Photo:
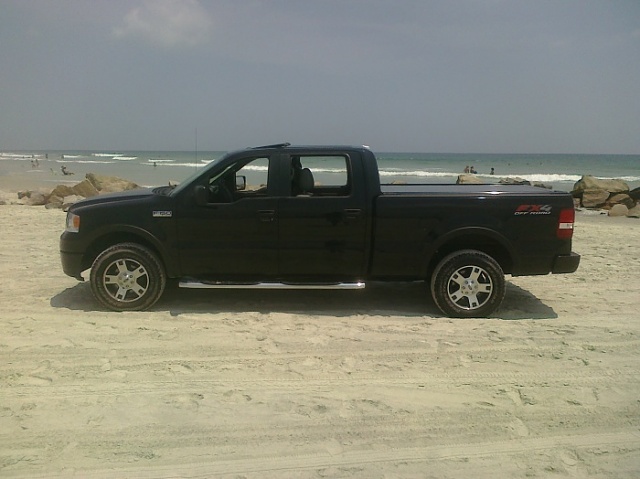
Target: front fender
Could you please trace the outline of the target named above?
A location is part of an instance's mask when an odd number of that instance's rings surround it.
[[[168,238],[157,236],[151,232],[143,228],[132,225],[122,224],[117,224],[93,229],[85,241],[89,245],[84,256],[83,265],[88,269],[96,256],[112,245],[123,242],[135,242],[146,245],[155,251],[158,255],[169,277],[176,277],[178,269],[177,264],[177,259],[172,256],[167,248]]]

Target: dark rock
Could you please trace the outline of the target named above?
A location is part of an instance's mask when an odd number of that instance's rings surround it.
[[[38,192],[33,192],[33,190],[27,198],[25,204],[29,205],[30,206],[40,206],[45,205],[47,201],[47,197],[42,193]]]
[[[86,179],[81,182],[77,184],[72,187],[72,194],[73,194],[87,198],[95,196],[99,194],[99,192],[93,184],[87,179]]]
[[[125,191],[140,188],[137,184],[121,178],[111,176],[99,175],[92,173],[88,173],[85,178],[101,193],[109,193]]]
[[[61,202],[53,201],[54,202],[49,202],[44,205],[46,209],[59,209],[62,207],[62,203]],[[57,198],[59,197],[55,197],[53,198]]]
[[[66,185],[57,185],[52,191],[49,196],[54,196],[56,197],[63,198],[66,196],[73,194],[73,192],[72,188]]]
[[[506,177],[508,178],[504,178],[500,179],[499,183],[501,184],[510,185],[531,185],[531,182],[525,179],[518,177]]]
[[[625,205],[621,204],[616,204],[611,207],[611,208],[608,213],[609,216],[627,216],[629,211],[629,210]]]
[[[610,196],[606,203],[611,206],[613,206],[617,204],[621,204],[625,206],[629,209],[635,207],[636,201],[628,195],[624,193],[617,193],[619,194],[614,194]]]
[[[71,195],[63,198],[62,204],[61,206],[63,210],[67,211],[69,207],[75,203],[84,199],[83,197],[76,195]]]
[[[476,176],[472,174],[460,174],[457,179],[456,184],[483,184],[485,183]]]
[[[582,206],[590,208],[596,208],[604,206],[606,202],[609,197],[609,192],[605,190],[599,189],[590,189],[582,191]]]
[[[574,184],[573,193],[578,195],[587,190],[605,190],[611,194],[616,193],[629,192],[629,187],[623,180],[615,179],[601,179],[588,175],[584,175],[579,181]]]
[[[630,209],[629,210],[627,214],[628,217],[640,218],[640,204],[637,204],[636,206]]]

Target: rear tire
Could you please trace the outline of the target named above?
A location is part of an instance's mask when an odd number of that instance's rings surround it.
[[[502,302],[506,291],[504,274],[498,262],[490,256],[477,250],[460,250],[445,257],[437,266],[431,278],[431,292],[434,300],[439,309],[447,316],[463,318],[480,317],[486,317],[497,309]]]
[[[122,243],[113,246],[102,252],[95,260],[91,268],[90,278],[91,288],[94,295],[101,304],[114,311],[127,311],[146,310],[155,304],[163,293],[166,283],[166,275],[163,267],[155,254],[147,248],[135,243]]]

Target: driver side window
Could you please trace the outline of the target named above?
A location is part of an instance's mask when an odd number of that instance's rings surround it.
[[[267,189],[269,166],[269,158],[257,158],[244,165],[236,174],[236,190],[241,196],[263,196],[267,194]]]
[[[234,202],[243,198],[266,196],[267,192],[267,184],[269,168],[269,158],[262,157],[240,162],[229,166],[226,170],[209,179],[209,203],[229,203]]]

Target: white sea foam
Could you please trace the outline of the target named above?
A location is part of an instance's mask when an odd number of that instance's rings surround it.
[[[243,169],[251,171],[268,171],[268,167],[264,166],[250,165],[248,165],[243,168]]]
[[[74,164],[89,164],[93,165],[98,164],[113,164],[117,163],[115,161],[101,160],[77,160],[72,162]],[[69,163],[66,159],[67,158],[65,155],[65,159],[58,159],[54,160],[57,164],[58,163],[64,164]]]
[[[551,183],[558,182],[576,182],[582,177],[578,175],[558,174],[510,174],[509,177],[519,177],[527,180],[533,182]]]
[[[200,168],[205,166],[215,160],[202,160],[198,163],[189,162],[189,163],[182,162],[176,163],[171,160],[171,162],[162,163],[161,165],[155,165],[157,166],[161,166],[162,168],[167,167],[179,167],[196,168]],[[151,161],[143,164],[143,166],[153,166],[153,160],[149,160]]]
[[[0,159],[32,159],[30,154],[29,156],[23,154],[6,152],[0,152]]]
[[[110,157],[121,156],[121,154],[115,153],[92,153],[91,156],[98,157]]]
[[[387,177],[395,177],[399,176],[410,177],[426,177],[424,178],[433,177],[442,178],[453,177],[457,177],[459,173],[449,172],[438,172],[418,170],[408,171],[404,171],[400,169],[381,169],[379,172],[380,176]]]
[[[518,177],[533,182],[551,183],[566,182],[577,182],[581,177],[580,175],[558,174],[522,174],[514,173],[507,175],[499,175],[477,174],[476,176],[483,179],[493,179],[497,180],[503,177]],[[437,171],[411,170],[404,171],[400,169],[383,169],[379,172],[381,177],[395,177],[399,176],[406,177],[433,178],[457,178],[461,174],[457,172]]]
[[[340,174],[345,174],[347,169],[343,168],[313,168],[314,173],[315,172],[321,173]]]
[[[137,157],[117,155],[112,158],[119,161],[133,161],[139,158]]]

